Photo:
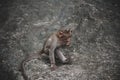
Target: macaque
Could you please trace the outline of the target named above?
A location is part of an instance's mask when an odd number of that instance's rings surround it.
[[[25,63],[30,60],[33,59],[37,58],[36,59],[40,58],[41,54],[44,54],[42,53],[49,55],[50,65],[51,63],[50,67],[52,71],[56,69],[57,68],[55,60],[55,55],[57,55],[60,60],[64,63],[69,63],[69,61],[70,59],[65,57],[61,51],[60,52],[60,48],[62,48],[64,46],[70,46],[70,43],[72,34],[72,30],[70,29],[64,29],[62,30],[63,29],[59,30],[56,32],[50,35],[46,41],[45,42],[41,51],[40,51],[35,54],[29,56],[24,60],[23,61],[21,65],[22,74],[25,80],[29,80],[29,79],[25,73]]]

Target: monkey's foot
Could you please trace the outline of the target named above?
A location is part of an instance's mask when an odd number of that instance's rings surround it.
[[[55,65],[51,65],[51,71],[55,71],[53,70],[57,69],[57,66]]]

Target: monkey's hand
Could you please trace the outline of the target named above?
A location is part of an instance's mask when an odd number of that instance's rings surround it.
[[[51,71],[54,71],[57,67],[55,64],[51,64]]]
[[[69,57],[62,63],[67,64],[72,64],[72,62],[71,57]]]

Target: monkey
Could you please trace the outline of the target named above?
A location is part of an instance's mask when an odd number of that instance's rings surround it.
[[[25,71],[25,63],[33,59],[39,59],[43,53],[44,54],[45,54],[49,56],[50,64],[51,71],[55,70],[57,68],[55,60],[55,54],[57,55],[60,60],[64,63],[69,63],[70,59],[65,57],[61,51],[60,52],[60,48],[64,47],[65,46],[70,46],[72,34],[72,31],[74,30],[70,29],[61,29],[51,34],[46,40],[43,45],[42,50],[39,51],[34,54],[28,56],[22,61],[21,65],[21,69],[20,69],[22,73],[24,79],[26,80],[30,80],[26,74]]]

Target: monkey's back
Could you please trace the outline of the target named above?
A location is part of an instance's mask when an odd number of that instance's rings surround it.
[[[57,33],[52,33],[46,40],[44,43],[43,48],[44,52],[48,52],[48,51],[50,48],[60,46],[56,44],[58,44],[58,40],[56,34]]]

